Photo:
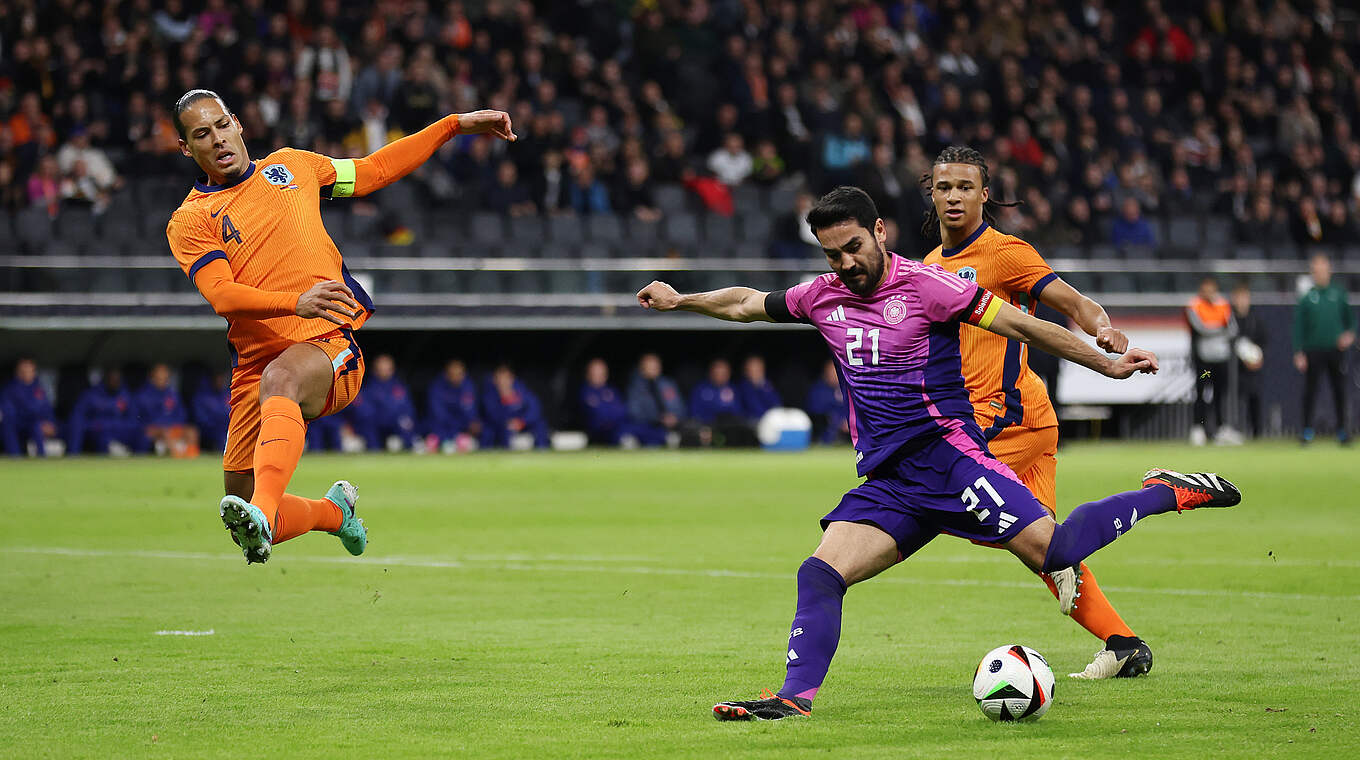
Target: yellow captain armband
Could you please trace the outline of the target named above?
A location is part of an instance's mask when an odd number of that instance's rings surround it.
[[[987,330],[1001,308],[1002,301],[994,296],[992,292],[982,289],[979,293],[976,300],[965,315],[963,320]]]
[[[353,159],[332,159],[331,162],[336,172],[336,178],[331,193],[331,198],[345,198],[354,196],[356,181],[356,167]]]
[[[988,329],[996,316],[1000,312],[1002,305],[1002,300],[994,297],[989,298],[989,302],[978,324],[982,329]]]

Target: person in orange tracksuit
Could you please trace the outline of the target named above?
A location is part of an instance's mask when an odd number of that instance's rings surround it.
[[[980,153],[968,147],[951,146],[939,153],[928,176],[933,204],[922,229],[928,236],[938,233],[943,243],[923,259],[983,287],[1022,310],[1040,300],[1067,315],[1096,339],[1097,347],[1116,354],[1127,350],[1128,338],[1112,326],[1104,308],[1062,281],[1030,244],[994,229],[990,219],[987,164]],[[979,329],[960,332],[963,371],[979,427],[983,428],[991,453],[1011,468],[1049,511],[1056,514],[1056,455],[1059,423],[1043,381],[1029,368],[1026,345]],[[1072,677],[1090,679],[1138,676],[1150,670],[1152,659],[1151,649],[1131,630],[1102,593],[1091,570],[1085,564],[1043,576],[1046,583],[1059,600],[1061,610],[1106,643],[1090,665]]]
[[[372,301],[349,272],[321,220],[319,200],[361,196],[379,189],[414,171],[455,134],[488,134],[510,141],[516,139],[507,113],[487,110],[448,116],[361,159],[335,159],[290,147],[278,150],[255,162],[246,153],[241,124],[217,94],[202,89],[186,92],[173,107],[180,149],[205,172],[169,220],[167,236],[172,255],[219,316],[226,318],[232,367],[229,429],[223,462],[226,497],[219,503],[222,520],[250,563],[266,562],[276,544],[315,529],[337,534],[350,554],[360,555],[366,546],[367,532],[354,514],[358,489],[340,480],[320,499],[308,499],[284,493],[303,450],[307,420],[338,412],[353,400],[362,382],[365,359],[353,335],[375,310]]]

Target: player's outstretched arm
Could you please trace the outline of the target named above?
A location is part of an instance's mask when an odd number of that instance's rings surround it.
[[[420,131],[390,143],[366,157],[358,159],[332,159],[337,175],[331,197],[362,196],[382,188],[413,172],[433,155],[446,142],[458,134],[488,134],[507,141],[516,141],[510,116],[503,111],[482,110],[463,114],[449,115]]]
[[[1094,336],[1098,347],[1109,352],[1123,354],[1128,348],[1128,338],[1123,332],[1113,327],[1109,316],[1101,305],[1059,278],[1054,280],[1043,289],[1042,301],[1056,309],[1071,319],[1089,335]]]
[[[1023,313],[1009,304],[997,301],[999,309],[989,323],[982,323],[984,328],[997,334],[1026,343],[1115,379],[1125,379],[1136,372],[1155,373],[1158,369],[1157,357],[1152,352],[1134,347],[1116,359],[1110,359],[1062,327]]]
[[[662,311],[682,310],[695,312],[721,319],[738,322],[773,321],[765,310],[766,293],[745,287],[732,287],[696,294],[681,294],[668,284],[660,281],[654,281],[637,293],[638,302],[642,307]]]

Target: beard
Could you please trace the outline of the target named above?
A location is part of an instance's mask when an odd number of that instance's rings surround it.
[[[837,275],[844,285],[854,294],[861,297],[867,297],[874,291],[882,278],[885,267],[886,257],[886,251],[882,245],[876,242],[877,256],[873,257],[863,268],[857,267],[853,269],[837,271]]]

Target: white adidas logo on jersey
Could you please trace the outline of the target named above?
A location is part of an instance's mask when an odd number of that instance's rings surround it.
[[[838,306],[828,314],[827,319],[828,322],[841,322],[846,321],[846,317],[843,306]]]

